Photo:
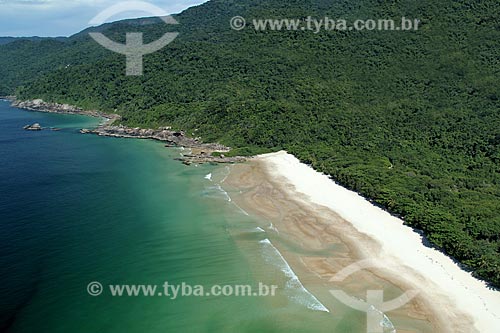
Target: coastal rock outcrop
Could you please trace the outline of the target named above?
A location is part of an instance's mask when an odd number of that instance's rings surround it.
[[[176,160],[181,161],[184,165],[199,164],[209,163],[212,164],[228,164],[241,163],[247,161],[247,157],[238,156],[232,157],[226,157],[222,155],[218,156],[205,155],[199,154],[183,154],[183,156],[175,159]]]
[[[175,131],[168,127],[161,127],[157,129],[131,128],[121,125],[116,126],[108,125],[102,125],[94,129],[81,129],[79,133],[86,134],[95,134],[103,136],[122,138],[150,139],[165,142],[167,147],[183,147],[189,149],[189,154],[183,154],[182,157],[175,159],[181,161],[185,164],[222,163],[236,163],[243,162],[247,159],[244,157],[226,157],[222,154],[219,156],[212,156],[212,152],[225,153],[230,152],[230,148],[217,143],[202,143],[199,138],[195,138],[187,137],[183,131]]]
[[[174,130],[170,127],[161,127],[157,129],[132,128],[121,125],[115,126],[112,125],[115,120],[119,120],[121,117],[115,114],[108,114],[97,111],[90,111],[74,106],[66,104],[52,103],[45,102],[41,99],[37,99],[28,101],[21,101],[14,99],[11,106],[29,110],[55,113],[85,115],[108,119],[105,123],[94,129],[81,129],[79,133],[86,134],[95,134],[101,136],[123,138],[150,139],[165,142],[167,147],[181,147],[188,148],[189,153],[177,159],[188,165],[193,163],[197,164],[210,163],[236,163],[243,162],[247,159],[241,156],[233,157],[227,157],[223,154],[219,154],[219,156],[213,156],[212,153],[225,153],[229,152],[230,148],[218,143],[203,143],[200,138],[187,137],[184,131]],[[38,130],[43,128],[35,126],[40,124],[35,124],[24,128],[27,130]]]
[[[203,143],[197,138],[193,138],[187,137],[183,131],[176,131],[162,127],[157,129],[131,128],[121,125],[116,126],[108,125],[102,125],[93,130],[87,129],[83,129],[79,132],[86,134],[93,133],[102,136],[125,138],[150,139],[166,142],[168,146],[181,146],[187,148],[198,148],[213,152],[215,151],[224,152],[229,152],[229,148],[217,143]]]
[[[67,104],[52,103],[46,102],[41,99],[30,100],[26,101],[21,101],[14,99],[11,104],[14,107],[35,111],[54,113],[66,114],[89,115],[87,116],[100,117],[105,118],[113,121],[120,118],[120,116],[115,114],[108,114],[93,110],[84,110],[81,108]]]
[[[35,123],[31,125],[27,125],[23,127],[24,130],[33,131],[38,131],[42,130],[42,128],[40,124],[39,123]]]

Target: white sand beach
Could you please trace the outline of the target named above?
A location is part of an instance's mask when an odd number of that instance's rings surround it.
[[[488,288],[486,284],[460,268],[454,261],[439,251],[423,245],[421,236],[410,228],[404,225],[402,220],[390,215],[389,213],[374,205],[356,193],[340,186],[323,174],[318,173],[310,167],[302,163],[292,155],[285,152],[260,155],[255,159],[264,165],[268,173],[275,179],[281,183],[290,196],[305,198],[311,202],[331,209],[347,221],[359,232],[379,243],[380,247],[377,251],[367,250],[365,256],[376,260],[388,271],[423,293],[429,304],[433,304],[446,319],[447,309],[452,305],[460,313],[466,314],[473,319],[475,328],[481,333],[494,333],[500,331],[500,292]],[[456,312],[451,311],[449,320],[453,320]]]

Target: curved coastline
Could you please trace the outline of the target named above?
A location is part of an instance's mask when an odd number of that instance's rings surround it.
[[[282,151],[277,153],[261,155],[255,159],[255,163],[260,163],[268,174],[269,178],[280,184],[281,190],[288,194],[294,200],[307,201],[333,211],[346,221],[360,234],[373,240],[378,246],[367,248],[362,244],[358,243],[358,249],[361,256],[377,260],[386,272],[404,285],[420,290],[427,306],[432,306],[432,312],[437,312],[440,330],[448,331],[447,326],[451,326],[451,322],[463,319],[462,324],[472,321],[472,327],[467,328],[463,327],[461,331],[468,332],[474,330],[493,333],[500,325],[500,292],[489,288],[486,283],[475,278],[469,273],[460,268],[453,260],[435,249],[425,246],[422,242],[422,237],[409,227],[405,226],[403,221],[374,205],[356,193],[348,190],[335,183],[325,175],[317,172],[288,153]],[[451,332],[458,329],[449,327]]]
[[[480,332],[494,332],[500,325],[500,292],[490,289],[487,285],[459,267],[453,260],[437,250],[425,246],[420,235],[404,224],[404,222],[371,203],[359,195],[340,186],[324,175],[317,172],[286,152],[280,152],[259,156],[250,162],[261,164],[276,183],[280,183],[280,189],[296,200],[307,201],[326,208],[339,215],[361,234],[376,242],[379,246],[368,248],[358,247],[357,250],[363,255],[375,258],[392,274],[405,284],[424,290],[429,303],[436,303],[433,309],[445,308],[450,310],[443,310],[441,323],[455,319],[457,315],[464,314],[472,318],[476,330]],[[313,234],[318,230],[310,230]],[[404,266],[404,273],[400,270]],[[472,330],[463,330],[464,333]]]
[[[122,119],[119,114],[106,113],[96,110],[86,110],[73,105],[49,102],[38,99],[22,101],[13,96],[3,98],[7,101],[11,102],[12,107],[31,111],[62,114],[83,115],[103,119],[102,123],[94,129],[81,129],[79,133],[119,138],[148,139],[165,142],[167,147],[181,147],[191,149],[175,159],[187,165],[208,163],[219,164],[232,164],[246,161],[247,157],[241,156],[223,156],[232,149],[219,143],[205,143],[199,138],[192,137],[188,135],[182,130],[178,131],[174,130],[170,127],[162,127],[155,129],[137,128],[132,128],[122,125],[114,126],[113,124]],[[212,153],[220,153],[216,155],[212,155]]]

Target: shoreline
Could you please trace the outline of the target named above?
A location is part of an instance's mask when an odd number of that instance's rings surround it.
[[[500,315],[492,312],[500,308],[500,293],[488,287],[486,283],[475,278],[468,272],[464,271],[458,264],[438,250],[425,246],[422,242],[422,236],[409,227],[403,225],[403,221],[391,215],[357,194],[338,185],[326,176],[317,172],[291,155],[283,152],[258,156],[252,163],[261,163],[266,170],[269,177],[288,197],[307,205],[311,212],[321,215],[325,212],[308,204],[318,205],[332,211],[350,224],[357,234],[350,230],[350,235],[341,238],[352,246],[351,250],[360,258],[372,257],[378,260],[386,273],[377,273],[402,287],[412,286],[419,289],[425,288],[425,296],[431,298],[425,306],[438,310],[446,309],[446,314],[439,318],[433,318],[433,323],[445,331],[445,325],[461,317],[460,324],[464,324],[472,319],[475,327],[481,332],[493,332],[492,327],[500,327]],[[36,111],[102,117],[103,113],[74,110],[70,105],[60,110],[46,110],[27,107],[20,102],[15,107]],[[168,141],[170,139],[158,139],[142,131],[155,131],[143,129],[130,129],[122,126],[122,129],[135,131],[131,134],[111,132],[97,135]],[[341,266],[329,271],[320,273],[312,271],[324,279],[339,271]],[[312,223],[307,226],[313,238],[318,235]],[[367,243],[360,247],[355,241],[360,239]],[[105,124],[102,128],[117,128]],[[453,332],[461,331],[453,328]],[[63,104],[51,104],[58,106]]]
[[[500,327],[500,315],[494,312],[500,310],[500,292],[490,289],[486,283],[473,277],[450,258],[437,250],[426,246],[422,242],[422,236],[409,227],[403,225],[403,221],[391,215],[357,194],[338,185],[326,176],[317,172],[291,155],[284,152],[278,152],[259,156],[248,164],[245,171],[238,165],[231,171],[240,174],[229,180],[230,187],[239,188],[245,193],[238,204],[243,205],[245,210],[266,218],[284,219],[278,229],[282,232],[295,236],[301,235],[304,239],[296,241],[321,250],[336,238],[326,235],[332,233],[339,238],[350,248],[350,260],[336,260],[336,258],[309,258],[302,255],[298,263],[317,276],[325,284],[331,284],[330,278],[354,261],[369,258],[377,261],[383,269],[367,270],[377,276],[389,281],[402,289],[416,289],[420,292],[415,307],[402,309],[416,317],[425,315],[439,332],[470,332],[476,330],[480,332],[494,332],[495,328]],[[291,223],[288,215],[275,211],[272,202],[276,202],[280,196],[282,201],[296,202],[300,205],[302,217]],[[271,184],[277,188],[264,190],[265,185],[255,186],[250,179],[260,172],[264,173],[262,184]],[[307,221],[311,218],[317,220]]]
[[[105,119],[109,122],[113,122],[117,120],[121,119],[121,116],[114,114],[109,114],[105,113],[95,110],[85,110],[81,108],[68,104],[52,103],[45,102],[41,99],[39,99],[24,101],[17,100],[15,96],[8,96],[11,98],[5,98],[5,100],[10,101],[12,107],[33,111],[41,112],[62,114],[81,115]]]
[[[120,138],[149,139],[166,143],[165,147],[181,147],[190,149],[190,153],[182,154],[182,156],[175,159],[180,161],[186,165],[210,163],[215,164],[231,164],[244,162],[249,158],[241,156],[227,157],[222,153],[228,153],[231,148],[217,143],[203,143],[200,138],[193,138],[186,136],[183,131],[177,131],[173,130],[169,127],[161,127],[157,129],[132,128],[121,125],[113,126],[113,123],[121,119],[121,115],[104,113],[96,110],[87,110],[68,104],[53,103],[45,102],[41,99],[22,101],[17,100],[15,96],[0,97],[10,102],[12,107],[31,111],[40,112],[62,114],[81,115],[104,119],[106,121],[93,129],[81,129],[80,134],[92,134],[109,137]],[[212,153],[219,153],[219,156],[213,156]]]

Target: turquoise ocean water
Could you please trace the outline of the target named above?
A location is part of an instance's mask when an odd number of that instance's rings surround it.
[[[95,126],[100,120],[86,117],[32,112],[11,108],[6,100],[0,103],[0,332],[284,332],[362,332],[364,328],[364,315],[338,307],[329,313],[322,310],[322,303],[331,308],[326,296],[313,296],[299,284],[290,268],[267,241],[267,231],[257,228],[258,222],[238,209],[218,184],[227,172],[227,168],[214,166],[185,166],[173,160],[181,151],[152,141],[117,139],[78,134],[79,129]],[[179,297],[174,300],[164,296],[113,297],[106,288],[110,284],[145,284],[162,286],[165,281],[175,285],[183,283],[202,286],[247,284],[257,288],[259,282],[278,285],[278,294],[273,297],[239,297],[235,296]],[[87,291],[88,283],[99,281],[105,288],[99,297],[90,296]],[[56,126],[60,131],[45,130],[37,132],[23,131],[22,126],[36,122],[47,128]]]

